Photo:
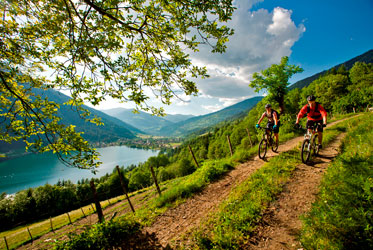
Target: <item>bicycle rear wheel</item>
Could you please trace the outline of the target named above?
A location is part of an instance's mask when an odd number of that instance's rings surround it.
[[[313,148],[313,152],[315,156],[317,156],[319,152],[319,139],[317,133],[314,137],[313,142],[314,147]]]
[[[302,144],[301,153],[301,158],[302,162],[306,164],[309,161],[311,153],[310,145],[310,141],[309,139],[305,139]]]
[[[258,155],[260,159],[264,159],[265,156],[267,151],[267,143],[266,139],[262,139],[259,144],[258,153]]]

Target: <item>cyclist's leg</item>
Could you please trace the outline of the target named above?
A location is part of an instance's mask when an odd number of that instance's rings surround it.
[[[278,124],[278,126],[274,129],[273,130],[273,131],[275,138],[275,142],[277,146],[279,142],[279,128],[280,124]]]
[[[322,146],[323,132],[322,120],[317,122],[318,134],[319,147],[320,149],[322,148],[321,144]]]
[[[308,133],[312,134],[312,129],[315,124],[314,125],[314,121],[311,120],[307,120],[306,127],[308,129]]]
[[[266,129],[267,127],[266,131],[268,139],[270,135],[270,130],[272,130],[274,124],[270,122],[267,122]]]

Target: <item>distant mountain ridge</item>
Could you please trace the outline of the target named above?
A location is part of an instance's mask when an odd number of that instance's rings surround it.
[[[134,113],[132,109],[118,108],[113,108],[115,109],[101,110],[106,114],[117,118],[124,122],[133,126],[149,134],[154,135],[159,134],[159,130],[163,127],[167,126],[171,126],[178,122],[186,120],[195,116],[191,115],[167,115],[163,117],[155,116],[142,111],[137,112],[139,113]]]
[[[260,96],[250,98],[238,103],[218,111],[208,114],[191,118],[187,120],[177,123],[171,126],[164,127],[160,130],[160,134],[166,136],[181,136],[189,134],[205,128],[211,127],[231,118],[235,118],[241,113],[247,112],[257,104],[264,97]]]
[[[373,49],[364,53],[345,62],[337,65],[327,70],[318,73],[306,78],[299,81],[298,81],[290,86],[289,85],[289,90],[291,90],[295,88],[299,88],[300,89],[307,86],[312,82],[317,79],[328,71],[334,68],[337,69],[341,66],[343,65],[345,66],[347,70],[351,69],[356,62],[358,62],[373,63]]]
[[[103,126],[99,126],[85,121],[85,119],[81,119],[78,113],[70,106],[62,104],[71,98],[59,92],[54,90],[48,90],[41,93],[37,93],[41,96],[46,96],[49,100],[60,104],[60,109],[58,114],[60,115],[62,119],[61,123],[68,125],[72,124],[76,126],[76,130],[84,133],[83,136],[85,139],[91,142],[111,142],[123,139],[131,139],[136,138],[136,133],[143,133],[142,131],[114,117],[108,115],[100,111],[90,107],[83,105],[84,108],[88,109],[91,114],[100,117],[104,124]]]
[[[83,107],[89,110],[91,114],[100,117],[104,125],[100,126],[86,121],[80,117],[76,110],[72,106],[64,105],[62,104],[71,98],[55,90],[50,89],[48,90],[34,90],[34,92],[42,97],[48,97],[48,100],[56,103],[60,105],[58,115],[62,118],[61,123],[67,125],[71,124],[76,126],[75,129],[79,132],[83,132],[82,137],[91,143],[109,143],[119,141],[125,141],[133,139],[137,137],[136,134],[143,133],[142,131],[120,120],[110,116],[102,112],[83,105]],[[24,148],[25,145],[21,142],[17,142],[10,144],[4,142],[0,142],[0,152],[7,152]]]

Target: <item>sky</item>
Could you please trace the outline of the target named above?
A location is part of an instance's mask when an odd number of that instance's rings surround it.
[[[189,55],[195,65],[207,67],[210,78],[206,79],[195,79],[199,92],[198,96],[194,97],[183,95],[179,96],[182,100],[174,99],[170,106],[163,106],[167,114],[183,114],[202,115],[214,112],[249,98],[260,95],[248,86],[253,73],[267,68],[273,64],[278,64],[283,56],[289,56],[289,63],[302,67],[304,72],[296,74],[289,80],[291,84],[353,58],[373,48],[373,0],[237,0],[233,3],[237,8],[228,26],[234,29],[235,33],[227,44],[228,48],[224,54],[211,54],[211,48],[201,47],[200,52]],[[119,104],[112,100],[108,100],[95,109],[105,109],[121,107],[126,108],[135,108],[131,103]],[[161,103],[155,99],[151,99],[149,104],[159,107]]]

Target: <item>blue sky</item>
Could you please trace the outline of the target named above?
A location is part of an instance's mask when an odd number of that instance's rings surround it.
[[[235,5],[237,9],[228,25],[235,29],[235,34],[230,39],[226,53],[221,55],[211,54],[209,48],[203,46],[198,54],[191,54],[192,63],[202,66],[206,66],[211,77],[206,80],[197,79],[196,83],[200,91],[198,97],[180,96],[184,101],[175,99],[170,106],[164,106],[166,113],[201,115],[216,111],[248,98],[259,95],[248,87],[252,74],[268,67],[272,64],[280,62],[281,57],[289,56],[291,64],[299,65],[304,69],[303,73],[297,74],[290,80],[290,84],[300,80],[357,56],[373,48],[373,0],[367,0],[297,0],[236,0]],[[117,104],[111,100],[101,105],[99,109],[105,109],[117,107],[132,108],[131,104]],[[152,99],[149,104],[159,106],[160,104],[156,99]]]

